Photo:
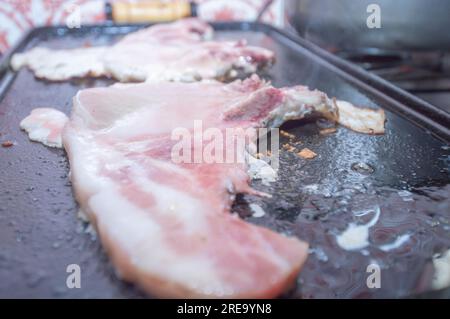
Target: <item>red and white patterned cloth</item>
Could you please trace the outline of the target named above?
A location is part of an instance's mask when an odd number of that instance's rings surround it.
[[[65,24],[69,15],[73,12],[74,6],[79,8],[81,16],[81,23],[89,23],[100,22],[105,19],[104,10],[104,4],[105,0],[0,0],[0,52],[6,51],[10,46],[14,45],[25,31],[35,26],[61,24]],[[260,9],[266,2],[266,0],[195,0],[199,5],[199,16],[209,21],[220,20],[251,20],[255,19]],[[263,17],[263,21],[269,23],[279,26],[283,24],[283,0],[275,0]]]

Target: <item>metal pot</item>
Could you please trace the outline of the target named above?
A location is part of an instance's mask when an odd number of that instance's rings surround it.
[[[326,47],[338,50],[352,50],[377,49],[393,51],[404,50],[418,51],[429,50],[450,50],[450,1],[446,0],[356,0],[286,0],[286,13],[290,23],[302,36]],[[372,12],[367,12],[369,4],[377,4],[380,9],[381,28],[369,28],[366,21]]]

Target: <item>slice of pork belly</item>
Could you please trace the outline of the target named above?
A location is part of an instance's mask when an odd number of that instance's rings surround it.
[[[153,296],[164,297],[197,298],[221,297],[234,298],[266,298],[278,296],[294,283],[308,253],[308,245],[299,239],[278,234],[268,229],[250,224],[229,212],[236,193],[254,192],[250,187],[245,163],[190,163],[173,161],[172,151],[177,141],[171,137],[175,129],[182,128],[192,132],[196,121],[202,120],[203,129],[214,128],[222,132],[228,128],[247,128],[279,125],[285,120],[303,117],[317,112],[328,118],[337,118],[338,111],[334,103],[319,91],[310,91],[303,87],[277,89],[253,77],[244,81],[236,81],[228,85],[213,81],[190,83],[167,82],[119,85],[82,90],[74,98],[74,107],[69,121],[63,131],[63,143],[70,161],[72,182],[77,201],[97,230],[100,238],[121,277],[138,285]]]
[[[263,48],[249,46],[243,41],[234,42],[212,41],[213,30],[210,25],[198,19],[190,18],[167,24],[160,24],[129,34],[111,47],[92,47],[62,50],[55,50],[39,47],[34,48],[24,53],[15,54],[11,60],[11,65],[14,71],[26,66],[35,73],[35,77],[55,81],[61,81],[76,77],[90,77],[111,76],[123,82],[132,82],[150,80],[172,80],[195,81],[201,79],[219,78],[221,79],[235,76],[238,70],[248,74],[252,73],[263,67],[271,64],[274,59],[274,53]]]

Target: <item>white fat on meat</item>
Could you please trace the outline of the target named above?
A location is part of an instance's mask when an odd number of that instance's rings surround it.
[[[62,140],[61,136],[62,130],[68,120],[67,116],[62,112],[52,108],[36,108],[25,118],[20,123],[20,128],[24,130],[28,133],[29,139],[43,144],[50,147],[62,148]]]
[[[286,95],[286,102],[278,108],[274,109],[270,114],[270,118],[273,122],[269,125],[276,127],[289,120],[293,120],[304,117],[306,115],[314,113],[318,113],[323,117],[333,120],[337,120],[337,108],[333,104],[326,94],[318,90],[310,90],[305,86],[296,86],[283,89]]]
[[[338,122],[342,125],[351,129],[362,133],[371,134],[383,134],[385,130],[384,126],[385,120],[385,116],[384,111],[380,109],[376,110],[367,108],[362,108],[355,106],[348,102],[344,101],[335,101],[338,111]]]
[[[173,160],[171,150],[177,142],[172,139],[173,129],[181,127],[193,132],[195,121],[201,120],[204,128],[215,128],[223,132],[226,128],[256,128],[264,124],[271,125],[282,123],[274,117],[284,117],[277,109],[285,109],[288,102],[298,119],[317,111],[325,116],[336,113],[335,105],[309,96],[316,94],[304,88],[300,89],[307,97],[288,89],[277,89],[255,77],[225,85],[216,81],[189,83],[164,82],[122,85],[82,90],[76,95],[70,120],[63,130],[63,141],[70,161],[72,182],[76,198],[82,209],[97,229],[98,235],[121,277],[138,285],[153,296],[186,298],[195,297],[266,298],[278,296],[294,282],[308,255],[308,245],[298,239],[278,234],[268,229],[245,222],[230,212],[235,193],[255,192],[250,188],[246,163],[180,163]],[[300,110],[294,110],[295,98]],[[237,152],[246,152],[245,148],[239,148]]]
[[[121,82],[136,81],[156,81],[165,80],[190,82],[202,79],[219,78],[232,78],[235,70],[241,70],[248,75],[254,72],[274,59],[271,51],[260,48],[248,46],[242,42],[212,42],[159,44],[142,42],[134,43],[117,43],[104,57],[104,63],[106,71]]]
[[[91,77],[111,76],[123,82],[159,81],[163,80],[180,81],[196,81],[202,79],[232,77],[236,69],[248,74],[274,62],[274,53],[266,49],[247,45],[245,41],[231,42],[210,40],[214,31],[210,25],[198,19],[190,18],[167,24],[160,24],[129,34],[115,44],[109,47],[92,47],[62,50],[55,50],[41,47],[37,47],[23,53],[14,54],[11,60],[11,65],[14,71],[26,66],[39,78],[57,81],[65,80],[76,77]]]
[[[14,54],[11,60],[11,65],[14,71],[26,66],[34,73],[36,77],[53,81],[61,81],[77,77],[98,77],[106,75],[103,64],[102,58],[106,51],[106,47],[98,47],[74,49],[62,50],[53,50],[41,47],[36,47],[27,52]]]

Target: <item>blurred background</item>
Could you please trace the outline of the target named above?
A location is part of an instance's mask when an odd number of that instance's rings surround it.
[[[105,8],[106,0],[0,0],[0,52],[4,52],[18,41],[23,32],[35,26],[62,24],[66,24],[68,18],[75,10],[79,10],[81,20],[81,24],[100,23],[107,19]],[[204,19],[212,21],[251,20],[255,20],[262,9],[266,9],[265,5],[270,2],[269,6],[262,16],[262,21],[279,26],[283,26],[284,0],[271,1],[263,0],[200,0],[192,1],[176,0],[154,1],[150,0],[134,1],[126,1],[116,0],[109,3],[137,3],[150,4],[149,8],[152,8],[151,4],[171,4],[180,5],[184,3],[193,3],[196,7],[196,15]],[[148,20],[157,19],[158,13],[153,10]]]
[[[292,27],[299,35],[337,55],[354,63],[365,69],[386,79],[401,88],[449,112],[450,106],[450,1],[446,0],[332,0],[285,0],[287,27]]]

